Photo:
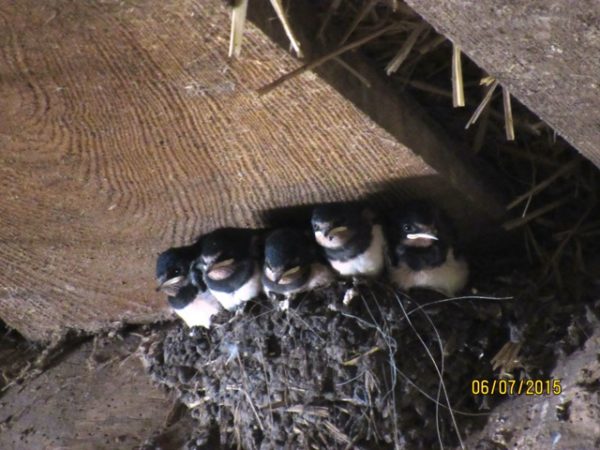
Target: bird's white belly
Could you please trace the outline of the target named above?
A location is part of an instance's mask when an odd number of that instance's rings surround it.
[[[384,239],[381,225],[374,225],[372,232],[372,240],[370,246],[361,254],[355,257],[345,261],[340,261],[330,260],[332,267],[340,274],[344,276],[353,276],[358,275],[375,276],[381,273],[384,267],[385,240]]]
[[[432,289],[448,296],[453,296],[459,291],[464,288],[467,282],[469,272],[467,262],[461,259],[455,259],[452,248],[448,252],[445,263],[437,267],[416,271],[412,270],[404,262],[398,267],[391,269],[390,274],[391,281],[403,289],[408,290],[415,287]]]
[[[220,291],[210,290],[213,295],[226,310],[233,310],[243,303],[257,297],[260,293],[262,288],[261,277],[258,268],[257,268],[252,276],[246,283],[236,290],[230,293]]]
[[[311,272],[311,276],[307,284],[306,290],[312,290],[329,285],[335,280],[335,276],[331,270],[327,266],[320,264],[316,263],[312,265]]]
[[[190,327],[200,326],[206,328],[210,328],[211,322],[211,318],[221,310],[219,302],[208,293],[204,293],[196,297],[192,302],[181,309],[174,309],[175,313]]]

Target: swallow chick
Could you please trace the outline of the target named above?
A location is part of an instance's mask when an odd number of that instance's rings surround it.
[[[156,278],[158,282],[157,291],[161,291],[171,297],[176,296],[180,289],[188,283],[188,277],[192,262],[200,255],[201,247],[201,239],[199,239],[193,244],[188,246],[174,247],[163,252],[158,256],[156,266]]]
[[[232,311],[244,303],[258,296],[262,291],[260,266],[261,254],[261,231],[238,228],[222,228],[213,231],[203,236],[201,253],[198,259],[194,262],[194,270],[200,270],[203,275],[203,280],[210,292],[225,309]]]
[[[336,279],[332,270],[319,257],[318,249],[308,234],[299,230],[288,228],[283,228],[271,232],[266,236],[264,251],[264,261],[262,273],[262,283],[265,294],[271,298],[278,296],[285,298],[281,308],[286,310],[290,299],[300,293],[310,291],[329,285]]]
[[[206,286],[201,278],[193,277],[191,266],[193,261],[199,256],[201,248],[200,238],[196,243],[188,246],[170,248],[158,256],[156,268],[156,277],[159,284],[157,290],[167,294],[168,303],[177,315],[190,327],[201,326],[206,328],[210,327],[212,317],[219,312],[220,306],[207,290]]]
[[[453,239],[449,223],[440,211],[429,205],[413,203],[401,209],[390,217],[388,236],[389,246],[390,280],[404,290],[408,290],[412,288],[427,288],[441,293],[447,296],[453,296],[465,287],[469,273],[468,264],[457,251],[453,244]]]
[[[375,277],[381,274],[385,266],[385,252],[386,244],[381,224],[375,223],[373,212],[367,208],[348,204],[337,203],[318,206],[313,212],[311,221],[316,241],[324,249],[326,257],[335,271],[344,277]]]
[[[207,290],[203,290],[192,283],[189,283],[180,289],[176,296],[168,297],[169,304],[177,315],[191,328],[199,326],[199,327],[210,328],[213,316],[221,311],[221,307],[218,301]]]

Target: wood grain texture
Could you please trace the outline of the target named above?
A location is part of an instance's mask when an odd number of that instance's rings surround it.
[[[58,329],[75,328],[93,332],[116,321],[143,322],[167,317],[165,300],[153,291],[155,255],[164,248],[188,242],[200,233],[222,225],[253,226],[262,224],[265,210],[327,200],[355,198],[392,185],[400,197],[425,194],[453,205],[457,215],[477,214],[435,170],[381,128],[317,76],[307,73],[262,99],[254,93],[268,78],[297,66],[297,62],[253,26],[248,26],[241,58],[232,62],[227,60],[229,16],[220,1],[93,1],[57,0],[45,2],[1,0],[0,9],[0,148],[0,317],[30,339],[43,340]]]
[[[88,341],[69,353],[60,361],[35,378],[30,379],[6,391],[0,400],[0,421],[2,428],[0,435],[0,449],[27,450],[36,449],[105,450],[141,448],[141,444],[163,428],[173,402],[165,391],[154,385],[146,373],[138,356],[133,353],[139,343],[139,337],[129,337],[108,339],[99,337],[95,345]],[[184,438],[189,434],[189,430],[183,434]]]
[[[544,120],[599,168],[600,166],[600,74],[600,8],[597,0],[584,0],[573,2],[557,0],[530,0],[526,2],[485,0],[406,0],[412,7],[443,34],[459,45],[467,55],[509,89],[510,93]]]

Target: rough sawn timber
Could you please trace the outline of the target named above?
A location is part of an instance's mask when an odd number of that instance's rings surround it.
[[[304,74],[267,96],[259,98],[255,90],[277,75],[297,67],[297,61],[249,23],[240,60],[228,61],[229,14],[220,1],[114,2],[57,0],[48,2],[0,0],[0,148],[0,318],[30,339],[45,340],[55,331],[73,328],[93,332],[119,321],[146,322],[168,316],[165,300],[154,292],[153,268],[157,253],[169,246],[188,242],[201,232],[223,225],[256,226],[264,223],[264,210],[329,200],[355,198],[392,186],[400,197],[415,195],[432,197],[454,209],[455,214],[466,218],[497,209],[495,203],[466,190],[466,176],[478,177],[467,170],[450,182],[407,146],[401,144],[315,74]],[[418,133],[425,137],[434,125],[424,122]]]
[[[560,0],[499,1],[495,0],[406,0],[411,6],[440,32],[461,46],[462,50],[482,68],[495,77],[520,101],[544,120],[594,164],[600,168],[600,52],[600,5],[597,0],[564,1]]]

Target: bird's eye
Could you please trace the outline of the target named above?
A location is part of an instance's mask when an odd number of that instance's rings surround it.
[[[413,226],[409,224],[406,223],[402,225],[402,229],[405,233],[409,233],[413,231]]]
[[[179,268],[175,268],[173,272],[174,275],[176,276],[180,275],[181,271]]]

